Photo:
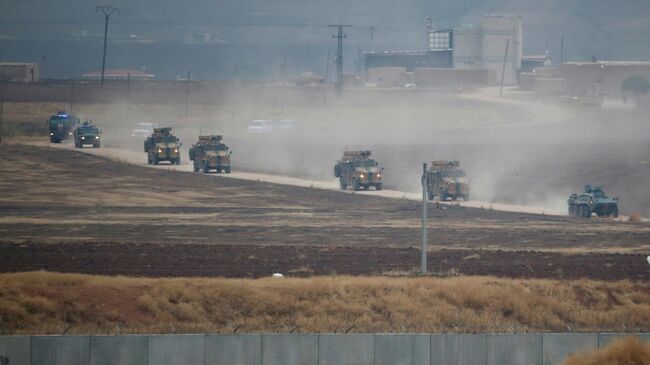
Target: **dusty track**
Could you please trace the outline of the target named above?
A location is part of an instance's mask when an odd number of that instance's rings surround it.
[[[293,186],[335,191],[388,198],[399,199],[405,199],[417,201],[421,201],[421,194],[389,189],[379,191],[371,190],[354,192],[350,190],[341,191],[338,185],[338,180],[334,179],[328,181],[308,179],[257,172],[249,172],[235,171],[230,174],[217,174],[213,172],[207,175],[243,180],[265,182]],[[193,172],[191,164],[187,161],[183,161],[181,165],[171,165],[164,163],[156,166],[147,164],[141,160],[146,158],[146,154],[136,152],[126,149],[109,147],[98,149],[87,148],[75,150],[79,152],[100,156],[140,166],[173,171]],[[526,206],[480,201],[475,200],[467,201],[460,201],[454,202],[443,202],[442,204],[473,208],[487,208],[500,211],[537,214],[545,214],[562,216],[567,214],[562,211],[550,209],[544,207]],[[54,148],[70,149],[74,147],[67,143],[62,144],[50,144],[49,147]],[[628,218],[622,216],[620,220]]]
[[[1,146],[3,159],[0,163],[0,215],[1,259],[7,272],[44,269],[56,271],[152,276],[206,276],[257,277],[278,271],[297,276],[338,273],[369,274],[410,270],[417,265],[419,233],[419,203],[405,199],[386,199],[360,194],[344,194],[340,192],[189,173],[150,169],[65,150],[23,146]],[[511,277],[530,277],[622,279],[648,279],[649,272],[644,254],[650,246],[650,226],[646,223],[611,222],[445,206],[431,211],[430,232],[432,269],[441,274],[484,274]]]

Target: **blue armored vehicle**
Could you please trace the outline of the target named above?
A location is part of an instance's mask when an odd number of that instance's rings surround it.
[[[47,122],[50,138],[50,143],[59,143],[65,139],[71,138],[74,130],[79,124],[79,118],[73,115],[69,115],[64,111],[59,111],[56,115],[52,115]]]
[[[580,194],[572,194],[567,201],[569,216],[589,218],[592,216],[592,213],[596,213],[598,217],[618,217],[618,198],[613,198],[607,197],[601,187],[597,186],[585,185],[584,193]]]

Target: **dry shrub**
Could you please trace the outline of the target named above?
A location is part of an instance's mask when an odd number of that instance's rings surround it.
[[[641,217],[640,213],[631,213],[628,220],[630,222],[639,222],[641,221]]]
[[[638,338],[630,336],[616,341],[604,348],[596,350],[592,350],[585,353],[570,355],[562,365],[650,365],[650,343],[641,342]]]
[[[650,330],[650,284],[642,282],[605,282],[586,280],[571,281],[502,279],[487,277],[324,277],[251,280],[247,279],[195,278],[155,279],[74,275],[39,272],[16,274],[0,274],[0,314],[6,331],[13,333],[53,333],[74,323],[69,333],[106,333],[189,332],[194,331],[227,332],[239,326],[238,332],[285,332],[298,325],[302,332],[339,332],[354,325],[353,332],[499,332],[564,331],[569,330],[585,332],[618,330],[622,325],[641,332]]]

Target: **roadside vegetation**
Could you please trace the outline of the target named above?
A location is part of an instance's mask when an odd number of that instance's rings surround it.
[[[638,339],[634,337],[627,337],[616,341],[605,347],[597,350],[592,350],[581,353],[570,355],[562,365],[650,365],[650,343],[642,342]]]
[[[474,332],[587,331],[637,331],[646,332],[650,330],[650,284],[626,281],[612,282],[587,281],[517,280],[483,277],[421,278],[415,277],[318,277],[302,279],[159,279],[94,276],[41,272],[0,274],[0,326],[3,334],[108,333],[269,332],[452,332],[470,333]]]

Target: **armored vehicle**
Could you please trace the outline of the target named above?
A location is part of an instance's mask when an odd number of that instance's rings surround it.
[[[356,191],[362,188],[367,190],[370,186],[374,186],[376,190],[382,190],[383,168],[378,167],[378,163],[374,159],[370,159],[371,151],[344,151],[343,156],[337,163],[334,168],[334,175],[339,178],[341,189],[346,189],[349,185]]]
[[[52,115],[47,122],[50,138],[50,143],[59,143],[64,140],[72,137],[73,132],[79,124],[79,118],[72,115],[68,115],[65,111],[59,111],[56,115]]]
[[[568,212],[570,216],[589,218],[592,216],[592,213],[596,213],[598,217],[618,217],[618,198],[613,198],[607,197],[601,187],[597,186],[585,185],[583,194],[572,194],[567,201],[568,205]]]
[[[229,150],[228,146],[220,142],[224,138],[220,135],[209,135],[207,136],[199,136],[199,141],[189,149],[189,157],[193,164],[194,172],[201,170],[205,173],[207,173],[211,170],[216,170],[217,174],[223,171],[226,173],[231,173],[231,168],[230,157],[232,152]]]
[[[432,161],[429,165],[426,172],[426,176],[427,196],[429,200],[433,200],[436,195],[442,201],[450,199],[455,200],[461,198],[466,201],[469,200],[470,193],[469,186],[469,180],[464,171],[460,169],[460,161],[455,161],[440,160],[436,161]]]
[[[95,148],[99,148],[101,145],[101,136],[100,138],[101,131],[89,121],[87,121],[75,129],[74,133],[75,145],[76,148],[81,148],[85,145],[91,144]]]
[[[144,141],[144,150],[147,154],[147,158],[148,164],[158,165],[162,161],[168,161],[172,164],[180,165],[180,148],[182,145],[177,137],[172,134],[171,133],[172,128],[168,127],[166,128],[155,128],[152,134]]]

